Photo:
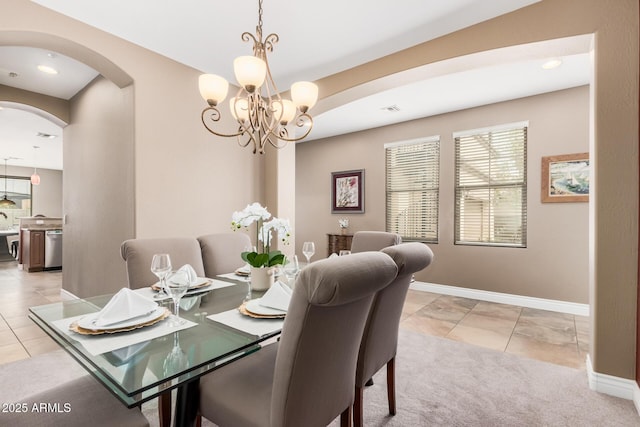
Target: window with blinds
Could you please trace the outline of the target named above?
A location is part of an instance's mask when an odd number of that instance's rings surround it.
[[[386,174],[386,231],[400,234],[404,241],[419,241],[437,243],[438,239],[439,181],[439,136],[423,139],[389,144],[385,144]]]
[[[526,247],[527,204],[526,195],[526,165],[527,123],[518,123],[498,127],[462,132],[454,134],[455,142],[455,243],[499,246]]]

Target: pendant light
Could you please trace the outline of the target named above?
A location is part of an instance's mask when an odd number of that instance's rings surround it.
[[[5,187],[4,196],[0,201],[0,208],[12,208],[16,206],[15,202],[7,198],[7,164],[8,158],[4,158],[5,164]]]
[[[40,146],[33,146],[34,150],[34,173],[31,175],[30,180],[32,185],[39,185],[40,183],[40,177],[37,172],[36,163],[36,156],[37,150]]]

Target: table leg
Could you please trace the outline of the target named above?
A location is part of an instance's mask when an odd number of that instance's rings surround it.
[[[175,410],[175,427],[194,427],[198,411],[199,401],[199,379],[196,379],[177,388],[177,394]]]

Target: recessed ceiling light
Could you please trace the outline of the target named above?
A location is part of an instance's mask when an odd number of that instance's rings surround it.
[[[554,58],[554,59],[549,60],[542,65],[542,69],[548,70],[556,68],[562,65],[562,60],[558,58]]]
[[[57,135],[47,134],[49,133],[38,132],[37,135],[39,137],[45,138],[52,139],[57,137]]]
[[[44,65],[38,65],[37,68],[42,72],[49,74],[58,74],[58,71],[55,69],[51,67]]]

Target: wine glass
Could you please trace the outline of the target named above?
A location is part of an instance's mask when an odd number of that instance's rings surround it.
[[[190,285],[190,281],[188,273],[182,269],[177,271],[173,272],[166,278],[166,288],[169,295],[172,299],[174,304],[174,312],[175,318],[172,319],[171,326],[181,326],[185,321],[179,317],[180,300],[186,293]]]
[[[174,342],[172,350],[167,355],[163,363],[163,372],[166,377],[173,375],[180,372],[189,367],[189,360],[187,354],[181,349],[179,341],[179,333],[175,331],[174,336]]]
[[[160,282],[160,286],[163,291],[168,294],[166,287],[166,279],[167,275],[171,272],[172,268],[171,261],[169,254],[154,254],[152,260],[151,267],[151,271],[159,278]]]
[[[315,246],[314,242],[304,242],[302,251],[307,260],[307,263],[310,263],[310,259],[315,253]]]
[[[287,262],[284,266],[283,270],[285,275],[287,278],[287,282],[289,287],[293,288],[297,274],[299,273],[299,264],[297,255],[292,256],[294,257],[287,258]]]

